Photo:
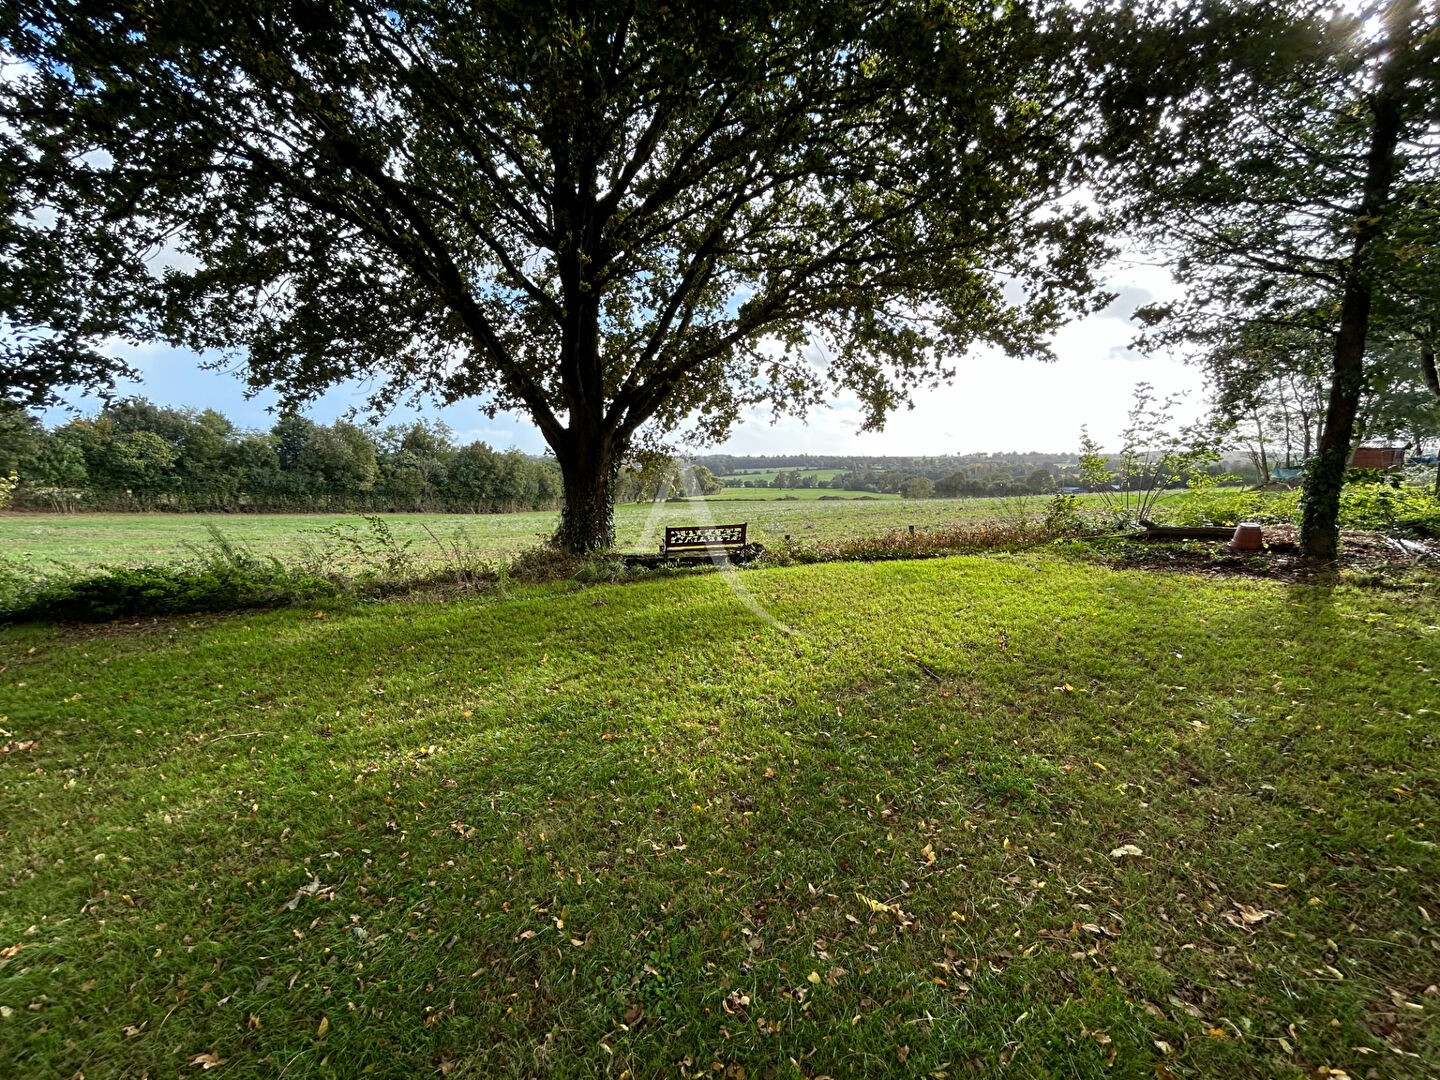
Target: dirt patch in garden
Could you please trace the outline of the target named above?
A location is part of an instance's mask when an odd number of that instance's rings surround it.
[[[1160,541],[1132,542],[1096,549],[1107,564],[1116,567],[1260,578],[1305,583],[1332,579],[1337,571],[1392,573],[1420,570],[1440,574],[1440,539],[1398,539],[1370,531],[1342,530],[1340,559],[1333,567],[1308,563],[1301,557],[1296,527],[1289,525],[1266,525],[1263,530],[1263,548],[1260,552],[1233,553],[1224,541]]]

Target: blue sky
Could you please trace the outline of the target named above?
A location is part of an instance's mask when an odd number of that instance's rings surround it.
[[[1111,271],[1111,288],[1121,295],[1106,311],[1065,326],[1055,337],[1056,363],[1017,361],[984,350],[957,360],[954,383],[920,396],[913,409],[893,416],[882,433],[859,433],[859,410],[856,401],[840,397],[802,422],[788,418],[772,425],[768,410],[755,410],[741,421],[725,444],[711,449],[734,453],[931,454],[1013,451],[1073,452],[1084,424],[1103,444],[1112,445],[1122,425],[1135,383],[1148,380],[1161,394],[1183,394],[1181,419],[1191,419],[1204,410],[1200,373],[1173,357],[1142,356],[1127,349],[1135,331],[1129,317],[1137,305],[1174,294],[1167,274],[1154,267],[1131,265]],[[273,422],[274,394],[265,393],[246,399],[244,383],[231,372],[205,369],[202,356],[156,344],[121,352],[142,374],[142,380],[121,386],[122,393],[142,395],[160,405],[218,409],[244,428],[268,428]],[[447,422],[462,442],[482,440],[497,448],[539,453],[546,448],[535,427],[522,417],[503,413],[491,420],[473,402],[444,407],[402,408],[384,418],[385,423],[403,422],[418,415]],[[307,412],[313,418],[326,423],[365,403],[363,389],[352,387],[332,390]],[[68,413],[51,409],[45,420],[62,423]],[[99,402],[76,401],[82,411],[94,411]]]

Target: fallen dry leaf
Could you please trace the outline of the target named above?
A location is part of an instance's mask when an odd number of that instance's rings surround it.
[[[1276,914],[1274,911],[1261,909],[1250,905],[1235,903],[1236,912],[1225,912],[1225,919],[1234,926],[1245,928],[1255,925]]]
[[[297,889],[296,893],[287,903],[283,905],[281,910],[295,910],[303,900],[309,898],[334,899],[334,887],[321,883],[318,877],[312,877],[311,881]]]
[[[861,893],[856,892],[855,896],[862,904],[872,912],[878,914],[893,914],[898,909],[898,905],[894,906],[885,904],[875,900]]]
[[[223,1060],[218,1054],[211,1052],[193,1055],[189,1060],[189,1064],[193,1066],[197,1066],[203,1070],[208,1070],[223,1064]]]
[[[1110,851],[1110,857],[1118,859],[1126,857],[1139,857],[1144,855],[1143,850],[1134,844],[1125,844]]]

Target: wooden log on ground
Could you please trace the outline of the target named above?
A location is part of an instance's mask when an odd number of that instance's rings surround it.
[[[1144,530],[1128,534],[1128,538],[1138,540],[1231,540],[1235,533],[1235,527],[1191,526],[1166,526],[1142,519],[1140,523]]]

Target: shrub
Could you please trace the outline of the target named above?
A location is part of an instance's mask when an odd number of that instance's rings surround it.
[[[1095,523],[1094,517],[1085,513],[1079,498],[1072,494],[1056,494],[1048,501],[1043,521],[1045,531],[1057,537],[1081,535],[1093,530]]]
[[[1395,487],[1387,483],[1349,484],[1342,490],[1340,520],[1343,527],[1389,531],[1406,531],[1428,536],[1440,536],[1440,501],[1423,489],[1411,487]]]
[[[1183,427],[1178,434],[1172,432],[1173,410],[1179,399],[1176,395],[1157,401],[1150,383],[1137,383],[1118,455],[1118,470],[1111,467],[1110,460],[1083,425],[1079,460],[1081,476],[1089,489],[1099,493],[1112,527],[1126,528],[1150,518],[1166,489],[1212,485],[1220,478],[1210,477],[1205,470],[1220,459],[1221,430],[1213,424],[1199,423]]]
[[[1230,489],[1213,489],[1194,494],[1167,507],[1166,519],[1173,524],[1199,526],[1203,525],[1234,526],[1243,521],[1253,521],[1265,524],[1280,524],[1293,523],[1299,518],[1299,491],[1249,491]]]
[[[289,567],[277,560],[261,558],[227,540],[212,526],[209,546],[191,546],[191,559],[174,565],[112,566],[83,571],[67,568],[38,573],[25,565],[9,562],[0,565],[0,621],[102,621],[130,617],[198,613],[280,606],[339,595],[341,583],[308,570]]]
[[[521,551],[513,556],[506,565],[506,577],[520,583],[541,583],[573,578],[579,572],[586,561],[585,557],[572,554],[552,545],[544,544]]]
[[[356,514],[360,522],[334,523],[315,531],[326,540],[325,556],[342,558],[363,576],[393,579],[410,575],[414,570],[414,561],[409,551],[415,540],[398,541],[384,518],[374,514]],[[220,542],[218,534],[212,533],[212,538]]]
[[[1343,528],[1408,532],[1426,536],[1440,535],[1440,501],[1422,488],[1407,486],[1396,487],[1387,479],[1379,483],[1349,483],[1342,489],[1340,519]],[[1167,518],[1174,524],[1232,526],[1243,520],[1269,524],[1287,524],[1299,521],[1300,491],[1277,492],[1214,490],[1193,495],[1170,506]]]
[[[210,612],[278,606],[337,595],[341,588],[333,581],[279,565],[242,567],[217,563],[209,565],[110,567],[82,575],[67,574],[30,580],[27,584],[6,589],[0,620],[12,622],[45,621],[105,621],[118,618]]]
[[[571,576],[574,580],[583,584],[598,584],[618,582],[626,579],[630,574],[623,559],[596,553],[585,558]]]

